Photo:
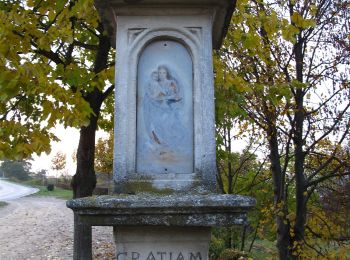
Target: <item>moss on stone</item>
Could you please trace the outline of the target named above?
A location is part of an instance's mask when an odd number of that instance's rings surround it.
[[[2,207],[6,207],[4,206],[8,205],[8,203],[3,201],[0,201],[0,208]]]
[[[128,182],[124,184],[124,193],[130,194],[145,193],[168,195],[172,194],[176,191],[170,188],[159,189],[153,186],[152,181],[138,180],[134,180]]]

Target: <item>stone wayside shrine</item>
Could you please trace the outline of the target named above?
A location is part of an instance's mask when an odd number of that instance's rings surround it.
[[[217,192],[216,181],[216,156],[212,49],[219,49],[226,33],[235,4],[235,0],[96,0],[95,4],[104,22],[112,41],[116,48],[116,91],[114,163],[114,186],[111,195],[75,199],[67,202],[67,206],[75,212],[74,259],[91,259],[91,226],[105,225],[114,226],[114,235],[116,246],[116,259],[125,260],[207,260],[212,226],[222,226],[240,225],[246,223],[246,213],[255,203],[255,199],[237,195],[222,195]]]

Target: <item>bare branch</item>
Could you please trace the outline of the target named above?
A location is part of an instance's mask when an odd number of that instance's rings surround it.
[[[111,93],[112,93],[115,87],[115,86],[113,83],[112,85],[108,87],[106,91],[102,94],[102,100],[105,100],[110,94]]]

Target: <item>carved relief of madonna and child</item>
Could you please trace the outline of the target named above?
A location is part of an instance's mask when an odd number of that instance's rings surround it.
[[[151,76],[151,80],[148,86],[147,93],[146,93],[149,97],[151,102],[155,102],[159,105],[165,108],[171,108],[171,104],[179,102],[183,99],[179,96],[179,89],[177,81],[171,76],[168,68],[164,65],[160,65],[157,70],[152,72]]]
[[[144,73],[144,78],[139,87],[138,121],[137,146],[137,167],[138,172],[153,173],[179,173],[191,171],[192,162],[189,163],[185,160],[192,160],[193,154],[193,131],[192,100],[192,86],[187,84],[189,81],[181,77],[181,71],[173,69],[173,64],[153,64],[152,68],[147,68],[148,73]]]
[[[144,117],[147,134],[149,138],[148,142],[146,144],[150,151],[158,153],[159,157],[165,159],[169,159],[177,150],[181,150],[181,147],[186,130],[179,115],[179,111],[183,105],[180,87],[177,79],[170,74],[169,68],[165,65],[160,65],[151,75],[149,84],[148,84],[144,99]]]

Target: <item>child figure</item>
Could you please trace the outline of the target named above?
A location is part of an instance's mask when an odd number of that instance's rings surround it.
[[[164,95],[168,105],[173,104],[171,103],[179,102],[181,99],[178,94],[178,88],[176,82],[170,77],[169,72],[166,66],[162,65],[158,67],[158,78],[159,84],[162,90],[162,96]]]

